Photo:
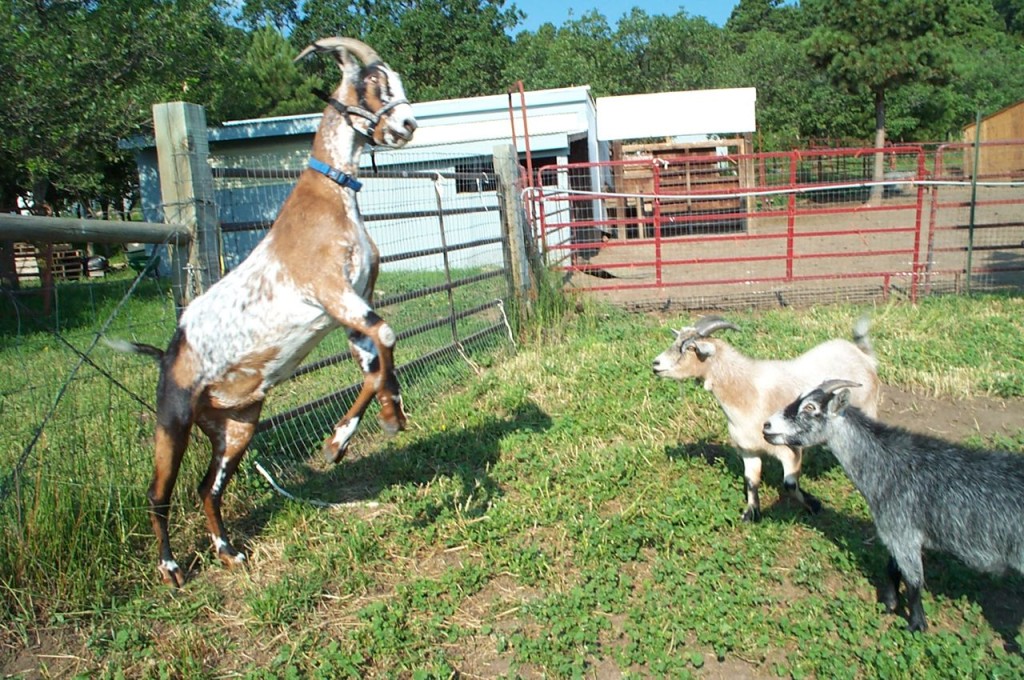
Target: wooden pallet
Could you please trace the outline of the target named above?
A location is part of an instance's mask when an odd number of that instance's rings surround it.
[[[73,248],[68,244],[53,244],[52,249],[52,271],[55,279],[64,280],[74,280],[83,277],[85,273],[85,251]]]
[[[747,206],[741,197],[700,198],[692,196],[693,191],[717,195],[753,186],[753,178],[749,163],[729,161],[717,156],[718,148],[725,147],[731,155],[749,154],[749,143],[744,137],[691,143],[677,143],[613,144],[612,153],[613,160],[649,159],[662,161],[656,180],[653,166],[646,164],[616,166],[615,178],[618,191],[636,194],[686,195],[683,200],[662,199],[661,212],[668,215],[705,214],[720,212],[743,212]],[[653,213],[653,199],[645,198],[642,205],[643,214]]]
[[[39,258],[39,254],[36,248],[32,244],[15,242],[14,249],[15,273],[19,280],[29,278],[39,278],[41,274]]]
[[[54,280],[73,280],[81,278],[85,273],[85,251],[73,247],[69,244],[54,244],[41,248],[29,243],[15,243],[15,269],[19,279],[44,278],[46,268],[49,260],[51,272]]]

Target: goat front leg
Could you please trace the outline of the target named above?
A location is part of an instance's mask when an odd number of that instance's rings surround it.
[[[786,492],[794,498],[812,514],[820,513],[822,505],[820,501],[810,493],[801,489],[799,483],[802,464],[802,448],[796,447],[782,447],[786,451],[780,451],[778,456],[782,464],[784,473],[783,486]]]
[[[758,522],[761,518],[759,495],[759,489],[761,481],[762,461],[760,457],[743,451],[744,477],[745,489],[747,505],[742,515],[742,522]]]
[[[396,337],[391,327],[377,316],[377,341],[358,331],[350,331],[349,338],[353,354],[357,357],[364,374],[375,376],[376,395],[381,408],[381,416],[382,426],[386,434],[392,435],[405,428],[406,416],[403,409],[399,383],[395,374],[393,353],[396,342]]]
[[[336,424],[333,435],[324,444],[323,453],[327,462],[336,462],[343,457],[366,409],[375,394],[380,404],[382,428],[389,435],[405,429],[406,421],[398,380],[394,372],[393,351],[396,340],[394,332],[361,298],[357,298],[361,306],[349,299],[339,312],[341,322],[349,328],[349,340],[354,355],[364,373],[364,382],[360,392],[346,414]],[[352,315],[353,310],[358,310],[362,314]]]
[[[228,411],[212,410],[198,419],[197,423],[210,440],[212,447],[211,461],[206,474],[197,489],[207,520],[207,525],[215,551],[222,564],[231,569],[241,566],[245,561],[245,556],[233,547],[224,526],[221,509],[223,493],[239,465],[256,429],[263,402],[259,401],[238,411]]]
[[[924,569],[922,559],[923,537],[912,533],[911,529],[900,523],[893,528],[890,518],[883,518],[877,525],[879,537],[883,543],[890,548],[891,561],[906,586],[906,605],[909,615],[908,630],[925,632],[928,627],[922,601],[922,593],[924,586]]]
[[[883,585],[879,589],[879,600],[884,606],[887,613],[894,613],[898,606],[898,595],[901,579],[901,573],[894,559],[890,557],[886,569],[886,579]]]

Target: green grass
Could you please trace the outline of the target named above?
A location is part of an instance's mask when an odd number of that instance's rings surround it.
[[[141,501],[149,471],[146,461],[131,482],[79,497],[69,483],[52,485],[54,526],[17,533],[9,517],[0,519],[0,583],[7,612],[1,650],[43,644],[40,673],[110,677],[300,677],[595,676],[618,672],[628,677],[745,676],[764,677],[1019,677],[1024,673],[1021,577],[983,577],[940,555],[927,561],[929,634],[907,634],[904,618],[883,615],[873,596],[886,562],[863,501],[825,451],[809,456],[804,480],[827,508],[811,517],[780,496],[781,469],[767,462],[761,524],[744,525],[741,463],[728,446],[723,419],[709,394],[696,385],[656,380],[649,361],[672,340],[667,329],[693,319],[633,315],[593,304],[574,309],[557,302],[541,305],[542,325],[525,328],[517,353],[453,388],[411,404],[411,429],[393,439],[364,438],[359,453],[327,474],[328,484],[364,489],[361,497],[381,505],[324,510],[278,498],[247,474],[230,487],[225,506],[229,527],[252,557],[248,572],[227,572],[211,557],[195,498],[184,492],[172,530],[180,561],[191,565],[191,581],[177,593],[156,583],[153,548]],[[941,397],[1022,399],[1024,298],[1009,296],[937,298],[873,308],[838,306],[728,314],[741,328],[729,341],[753,356],[791,355],[833,335],[847,336],[855,318],[869,311],[882,380],[903,389]],[[109,415],[122,440],[140,440],[149,426],[120,413],[130,407],[113,402]],[[1024,450],[1024,431],[980,434],[972,443]],[[80,439],[83,475],[105,447]],[[87,534],[95,545],[63,555],[75,533]]]

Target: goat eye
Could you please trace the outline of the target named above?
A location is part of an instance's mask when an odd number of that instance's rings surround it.
[[[802,406],[801,411],[803,413],[809,414],[814,412],[815,408],[813,404],[808,403]]]

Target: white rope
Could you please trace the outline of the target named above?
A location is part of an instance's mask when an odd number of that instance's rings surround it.
[[[380,507],[380,503],[374,501],[352,502],[340,502],[334,503],[310,499],[300,498],[290,493],[278,485],[270,473],[264,469],[258,461],[254,463],[256,469],[277,493],[292,501],[304,503],[317,507],[332,509],[371,508],[375,508]]]
[[[474,372],[477,376],[481,376],[483,372],[479,365],[470,358],[466,352],[461,342],[455,344],[458,353],[465,362]]]
[[[497,306],[500,312],[511,343],[514,349],[518,350],[516,343],[513,336],[513,332],[509,323],[502,299],[497,299]]]

